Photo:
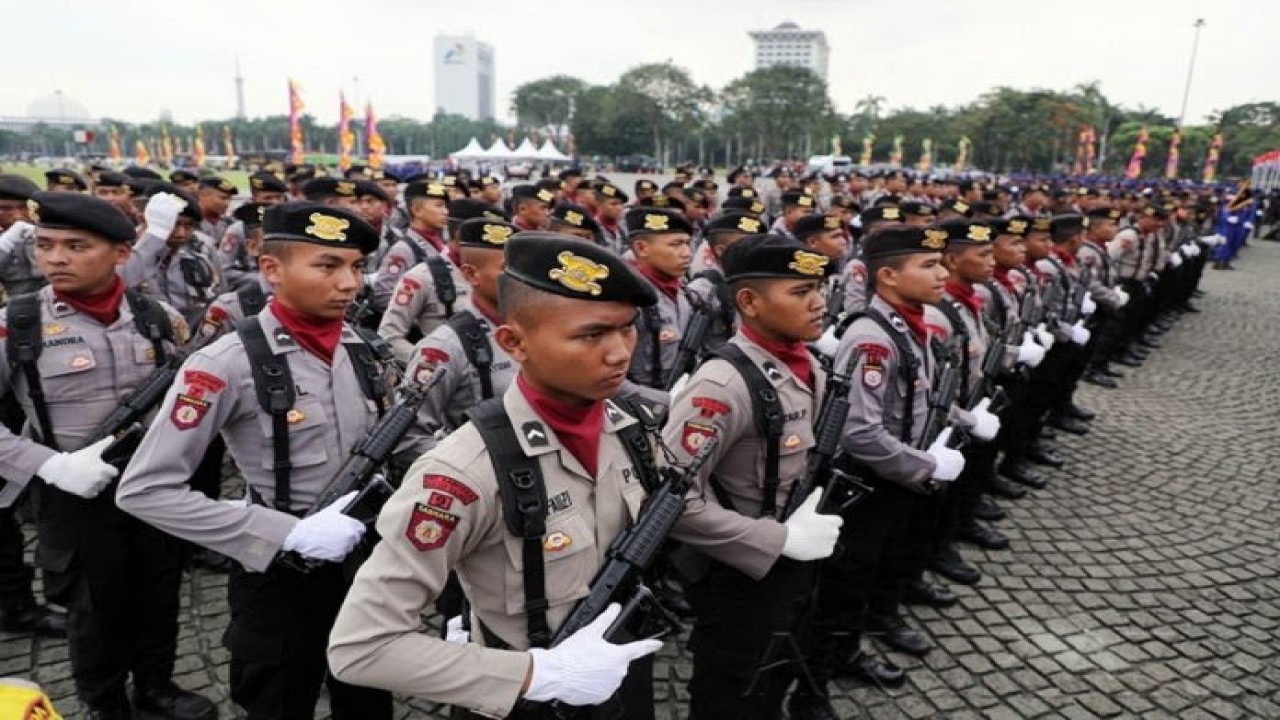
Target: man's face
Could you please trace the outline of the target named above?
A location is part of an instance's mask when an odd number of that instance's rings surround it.
[[[971,284],[981,283],[990,279],[995,268],[994,249],[990,243],[978,246],[963,246],[957,251],[948,251],[948,255],[955,275],[959,280]]]
[[[29,221],[27,201],[22,199],[4,197],[0,197],[0,230],[7,229],[16,222],[21,221]]]
[[[95,294],[109,289],[114,282],[117,264],[122,263],[129,257],[131,249],[128,243],[113,243],[98,235],[81,230],[37,228],[34,252],[36,263],[54,289],[60,292],[79,294]]]
[[[259,190],[252,192],[251,197],[253,202],[269,205],[276,205],[284,203],[285,194],[277,191]]]
[[[686,217],[692,223],[700,222],[706,219],[709,213],[707,208],[700,204],[696,203],[690,203],[686,205],[684,213]]]
[[[194,180],[186,180],[182,182],[175,183],[179,188],[189,193],[196,193],[198,189],[198,181]]]
[[[902,194],[907,187],[907,181],[902,175],[895,175],[886,179],[885,186],[885,190],[891,194],[896,195]]]
[[[637,259],[669,277],[682,277],[690,265],[692,258],[690,236],[682,233],[646,234],[633,245]]]
[[[562,401],[584,404],[606,399],[616,394],[625,380],[636,341],[636,307],[620,302],[592,302],[557,296],[539,298],[538,306],[516,314],[497,330],[495,340],[521,367],[521,372],[534,387]]]
[[[1050,239],[1048,232],[1034,231],[1026,235],[1025,245],[1028,258],[1031,261],[1042,259],[1049,255],[1053,245]]]
[[[769,335],[787,342],[817,340],[822,334],[826,303],[821,292],[821,282],[817,280],[805,280],[781,278],[763,282],[751,287],[738,289],[736,301],[743,316],[751,318]]]
[[[1025,263],[1026,255],[1025,241],[1022,237],[1011,235],[999,235],[993,245],[994,250],[993,255],[996,262],[1000,267],[1011,268],[1019,267]]]
[[[550,206],[540,201],[532,200],[523,202],[517,212],[527,225],[537,228],[544,228],[548,226],[550,211]]]
[[[199,192],[198,199],[199,204],[203,213],[214,216],[220,217],[226,213],[232,199],[232,195],[211,187],[202,187]]]
[[[261,226],[246,229],[245,242],[246,253],[252,258],[256,259],[260,256],[264,238],[264,232]]]
[[[413,223],[437,232],[443,229],[447,223],[448,207],[446,201],[439,198],[419,198],[412,201],[412,217]]]
[[[373,195],[366,195],[359,198],[359,210],[361,217],[370,223],[376,226],[380,224],[385,216],[386,208],[386,204],[379,198]]]
[[[1106,243],[1113,239],[1118,231],[1118,227],[1115,220],[1100,218],[1091,218],[1089,222],[1088,235],[1091,240],[1098,243]]]
[[[794,178],[788,175],[780,175],[775,178],[775,186],[781,191],[785,191],[791,189],[795,184]]]
[[[501,187],[495,184],[484,186],[480,194],[481,200],[492,205],[501,205],[503,199]]]
[[[269,255],[260,257],[260,267],[264,278],[272,285],[274,294],[288,307],[295,311],[315,318],[334,319],[342,317],[362,286],[365,256],[356,248],[333,248],[313,243],[289,243],[289,250],[283,258]]]
[[[128,215],[132,217],[134,213],[134,209],[131,202],[131,194],[128,188],[117,186],[95,186],[93,192],[94,196],[112,203]]]
[[[376,182],[387,194],[393,204],[399,195],[399,185],[396,180],[389,178],[385,178]]]
[[[945,283],[950,275],[942,263],[942,253],[916,253],[907,257],[900,269],[884,268],[878,273],[877,282],[893,290],[904,301],[927,303],[937,303],[942,299]]]
[[[173,229],[166,243],[171,247],[179,247],[186,244],[194,236],[196,228],[196,221],[185,215],[180,215],[177,220]]]
[[[622,202],[619,198],[606,198],[599,203],[598,208],[598,216],[606,221],[617,222],[622,218],[624,211],[624,206]]]
[[[788,227],[793,227],[798,220],[811,213],[811,209],[797,205],[789,205],[783,208],[783,218]]]
[[[839,229],[822,231],[806,238],[805,243],[813,250],[829,258],[834,262],[839,261],[844,255],[847,249],[845,237]]]
[[[491,309],[496,310],[498,301],[497,292],[498,277],[502,274],[505,265],[503,252],[499,250],[481,249],[468,247],[462,249],[462,260],[461,273],[473,288],[474,295],[483,299]]]

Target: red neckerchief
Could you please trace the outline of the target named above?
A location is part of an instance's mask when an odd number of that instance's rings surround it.
[[[921,345],[927,347],[929,331],[924,319],[924,308],[922,304],[914,307],[889,302],[886,298],[886,303],[890,305],[904,320],[913,334]]]
[[[741,324],[742,335],[785,364],[795,376],[811,389],[813,389],[813,376],[809,353],[803,341],[782,342],[765,339],[745,324]]]
[[[1059,247],[1053,247],[1052,253],[1060,259],[1066,267],[1074,267],[1076,260],[1075,256],[1069,252]]]
[[[444,242],[439,232],[420,228],[418,227],[412,227],[413,231],[419,236],[425,240],[438,252],[443,252],[444,246]]]
[[[976,289],[972,286],[965,286],[952,280],[948,280],[945,286],[946,291],[955,299],[962,303],[965,307],[969,309],[976,318],[981,318],[981,314],[983,303],[983,298],[976,293]],[[958,327],[957,332],[961,331]]]
[[[222,219],[221,215],[209,212],[203,212],[202,215],[205,221],[215,225],[219,223]]]
[[[462,263],[459,249],[452,245],[449,245],[445,251],[445,256],[452,262],[454,266],[460,268]]]
[[[532,388],[521,373],[517,375],[517,386],[535,412],[550,428],[560,440],[562,445],[576,458],[593,480],[598,468],[599,443],[603,430],[605,403],[600,401],[584,405],[563,402],[552,398]]]
[[[503,324],[496,312],[492,312],[491,309],[484,307],[483,300],[473,294],[472,299],[472,305],[478,314],[489,322],[495,328]]]
[[[54,290],[54,296],[69,305],[77,311],[90,316],[104,326],[109,326],[119,318],[119,309],[125,294],[126,286],[117,274],[111,287],[102,293],[90,294],[76,294],[64,293]]]
[[[681,277],[670,277],[650,266],[638,263],[632,263],[633,268],[652,283],[656,288],[672,299],[676,299],[681,287]]]
[[[994,270],[993,277],[1001,285],[1011,292],[1016,294],[1016,290],[1009,276],[1010,268],[997,265]]]
[[[294,311],[280,303],[276,297],[271,298],[269,306],[275,316],[300,346],[331,365],[335,351],[340,341],[343,329],[343,318],[327,319],[315,319]]]
[[[526,224],[522,217],[516,217],[512,220],[512,224],[524,231],[535,231],[540,228]]]
[[[617,235],[618,231],[619,225],[616,221],[606,220],[599,216],[595,216],[599,225],[607,232],[611,235]]]

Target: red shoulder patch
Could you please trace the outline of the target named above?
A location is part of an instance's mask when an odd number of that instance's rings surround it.
[[[465,505],[469,505],[478,500],[478,495],[468,486],[452,478],[446,476],[429,474],[423,476],[422,483],[424,489],[437,490],[449,494]]]
[[[447,353],[440,349],[432,347],[423,347],[420,352],[424,362],[435,363],[447,362],[451,359]]]
[[[226,388],[226,381],[211,373],[200,370],[185,370],[184,375],[184,381],[190,393],[196,396],[195,390],[201,391],[197,397],[202,397],[204,392],[219,393]]]
[[[221,321],[229,318],[229,315],[223,307],[217,304],[210,306],[206,314],[206,321],[215,321],[220,323]]]
[[[397,289],[394,301],[398,305],[402,306],[407,305],[421,288],[421,284],[416,281],[406,277],[402,279]],[[399,272],[398,268],[392,274]]]
[[[201,398],[179,393],[170,414],[170,420],[175,427],[182,431],[188,430],[198,426],[205,416],[211,404]]]
[[[883,360],[885,358],[889,357],[891,353],[889,348],[883,344],[871,342],[858,344],[857,348],[865,357],[867,362]]]
[[[702,417],[711,418],[721,414],[728,414],[732,408],[728,404],[709,397],[694,397],[692,401],[692,405],[700,410]]]
[[[405,533],[407,539],[420,551],[428,551],[440,548],[445,544],[460,520],[457,516],[426,504],[417,503],[408,523]]]
[[[695,455],[706,441],[718,435],[718,429],[714,426],[696,422],[687,421],[682,431],[681,444],[684,450],[691,455]]]

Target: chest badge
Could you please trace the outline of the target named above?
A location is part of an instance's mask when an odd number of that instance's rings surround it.
[[[67,330],[66,327],[57,323],[49,323],[43,326],[43,335],[47,337],[59,335]]]
[[[799,436],[794,434],[787,437],[783,442],[783,447],[787,449],[793,449],[800,446],[802,441]]]
[[[573,541],[571,536],[561,531],[555,531],[546,536],[543,543],[544,551],[551,553],[563,551],[572,546]]]
[[[303,411],[296,409],[290,409],[286,414],[286,421],[290,424],[297,424],[305,420],[306,416]]]
[[[73,369],[83,369],[88,367],[92,364],[92,360],[89,356],[81,355],[77,355],[70,359],[68,363],[69,367]]]

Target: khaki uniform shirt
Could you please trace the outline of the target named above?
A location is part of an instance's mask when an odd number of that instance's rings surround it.
[[[692,314],[692,308],[683,291],[677,293],[674,299],[655,287],[658,300],[656,307],[659,322],[656,328],[650,326],[643,311],[637,316],[637,332],[635,349],[632,355],[628,377],[638,385],[653,387],[652,369],[653,339],[656,333],[659,342],[661,370],[665,375],[671,371],[678,353],[679,342]]]
[[[1079,262],[1092,270],[1089,286],[1090,297],[1100,306],[1114,311],[1119,308],[1120,297],[1114,286],[1117,280],[1112,265],[1112,261],[1105,248],[1090,241],[1086,241],[1079,249],[1076,256]]]
[[[425,336],[444,324],[450,315],[449,310],[439,299],[435,283],[427,263],[416,264],[403,273],[391,272],[400,254],[412,252],[399,243],[389,253],[383,265],[388,270],[381,272],[375,287],[374,304],[378,305],[378,288],[384,281],[384,277],[393,277],[394,293],[388,304],[384,299],[385,311],[378,327],[378,334],[390,343],[398,362],[408,364],[415,345],[407,339],[414,327]],[[466,305],[472,289],[455,264],[444,254],[445,260],[449,267],[457,298],[453,304],[453,311],[457,311]]]
[[[222,290],[222,280],[218,262],[214,256],[214,245],[205,237],[197,236],[179,248],[170,248],[163,237],[146,232],[137,242],[129,259],[119,272],[127,285],[155,298],[168,302],[181,312],[188,323],[194,325],[203,313],[205,308]],[[188,283],[183,270],[183,264],[200,265],[211,280],[207,287],[197,287]]]
[[[373,287],[373,306],[380,311],[388,309],[401,277],[407,271],[419,264],[418,255],[410,245],[415,246],[422,251],[424,258],[442,254],[442,250],[437,250],[431,242],[413,229],[407,229],[385,254],[378,265]],[[444,236],[443,231],[440,235],[442,243]]]
[[[466,707],[488,715],[503,717],[513,708],[529,668],[527,626],[524,610],[522,539],[507,532],[491,458],[474,426],[466,424],[418,460],[382,512],[377,525],[382,540],[357,574],[330,636],[329,662],[336,676],[345,681]],[[549,509],[544,547],[548,622],[554,631],[587,592],[612,540],[637,517],[645,492],[616,432],[636,421],[609,404],[603,426],[596,477],[592,478],[532,408],[514,383],[502,398],[524,454],[537,459],[546,487]],[[514,650],[482,648],[483,633],[473,629],[471,644],[451,643],[423,631],[421,613],[439,596],[451,571],[455,571],[471,604],[473,618]]]
[[[231,557],[250,570],[265,571],[298,520],[294,515],[273,509],[275,493],[272,417],[259,405],[247,354],[239,335],[233,333],[198,351],[187,359],[119,485],[116,502],[122,509],[168,533]],[[298,345],[269,308],[258,316],[271,351],[286,358],[296,389],[295,405],[289,414],[291,512],[300,514],[308,510],[346,459],[350,449],[364,437],[377,420],[377,406],[364,395],[346,346],[362,342],[350,327],[345,328],[331,366]],[[187,485],[212,438],[220,432],[248,487],[265,504],[242,506],[213,500]]]
[[[845,265],[841,272],[841,280],[844,294],[843,303],[843,313],[847,316],[865,310],[871,295],[868,269],[864,261],[858,258],[851,258]]]

